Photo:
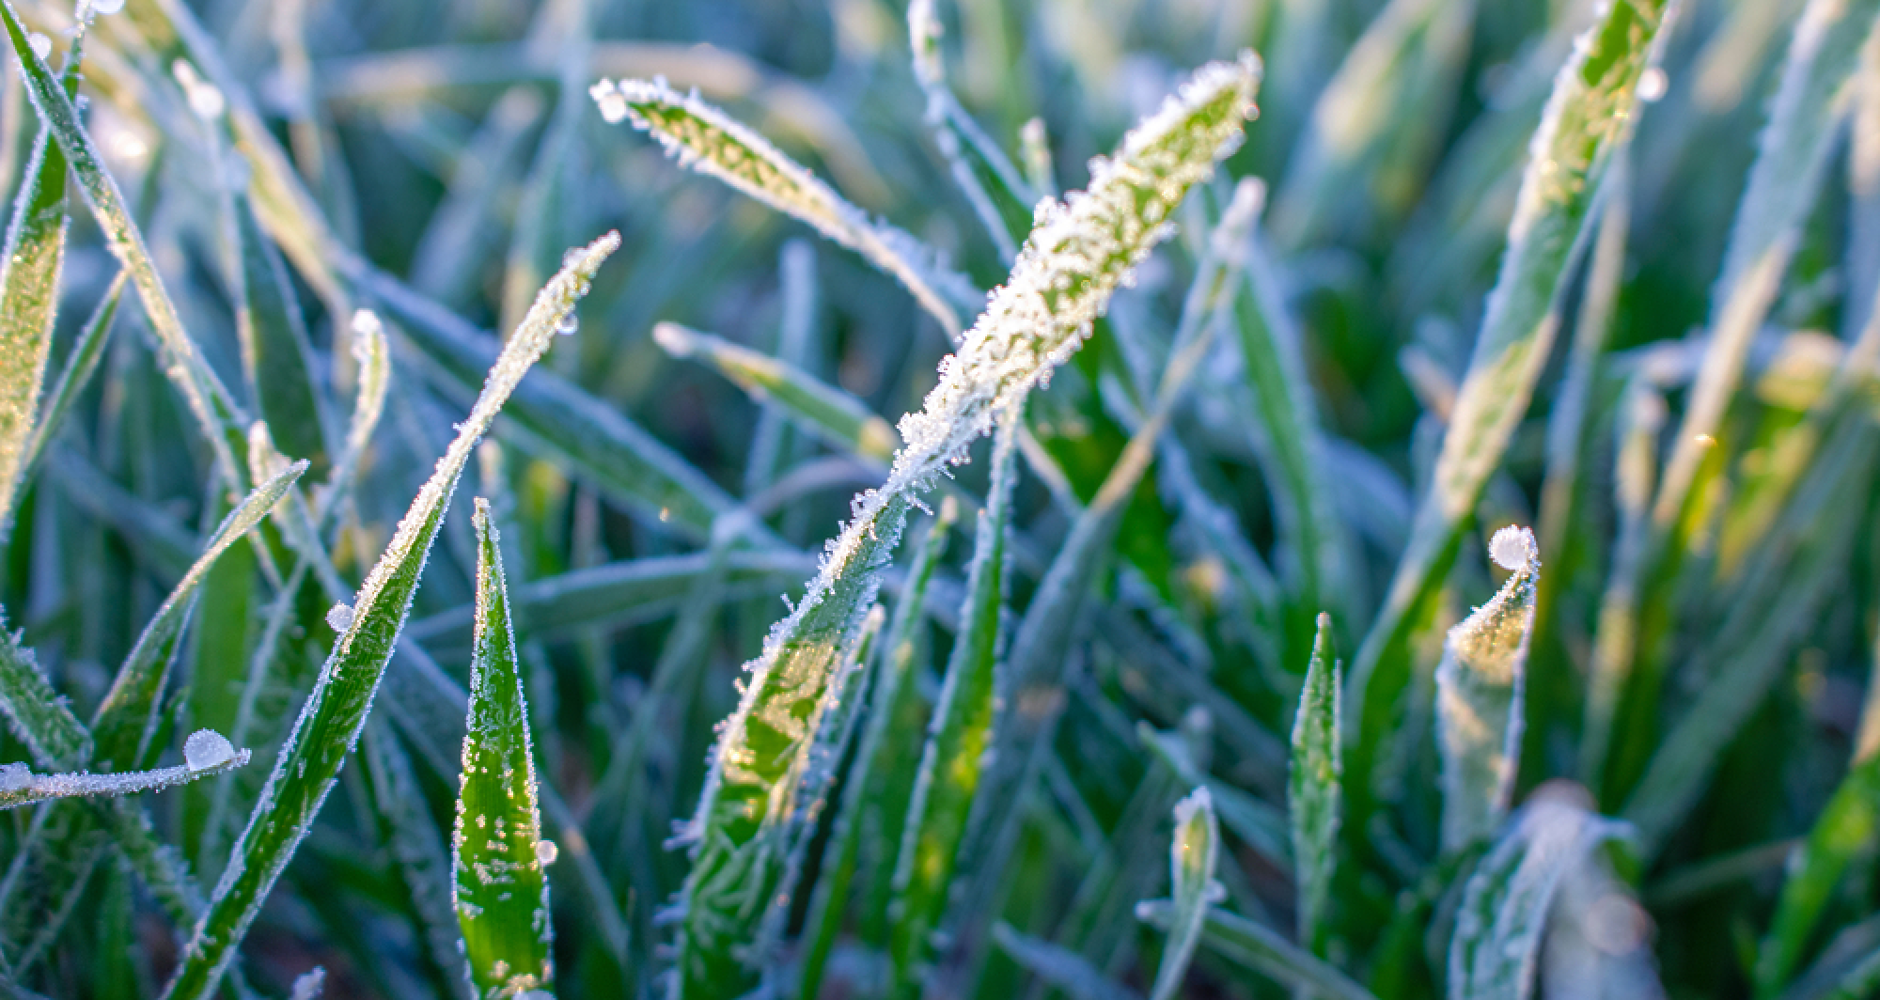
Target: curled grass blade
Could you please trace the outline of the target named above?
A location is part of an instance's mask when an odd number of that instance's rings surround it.
[[[883,487],[857,498],[852,519],[828,548],[825,562],[791,615],[775,628],[754,664],[739,707],[722,728],[699,809],[686,835],[696,847],[683,899],[678,948],[678,997],[739,997],[757,984],[751,956],[740,953],[776,884],[793,825],[795,790],[835,671],[874,595],[914,497],[989,428],[994,414],[1019,404],[1037,383],[1081,345],[1111,295],[1164,233],[1162,224],[1190,186],[1208,176],[1217,160],[1238,142],[1259,75],[1251,54],[1239,63],[1204,66],[1156,115],[1127,135],[1114,160],[1098,162],[1089,190],[1046,206],[1011,275],[954,355],[942,362],[940,381],[921,409],[901,420],[902,447]]]
[[[1332,878],[1336,864],[1337,833],[1341,819],[1342,754],[1340,736],[1340,673],[1333,646],[1330,615],[1319,615],[1315,643],[1304,679],[1292,732],[1292,753],[1288,792],[1289,817],[1297,901],[1297,937],[1301,946],[1323,958],[1329,940]]]
[[[980,513],[959,626],[916,777],[895,870],[891,953],[894,964],[893,996],[915,997],[924,978],[920,970],[931,951],[930,935],[943,915],[959,850],[991,740],[1001,683],[999,664],[1009,578],[1008,553],[1013,482],[1016,475],[1016,430],[1023,417],[1021,410],[1005,415],[996,433],[992,460],[992,479],[985,509]]]
[[[745,194],[807,224],[829,240],[854,251],[902,284],[955,341],[963,328],[959,309],[977,306],[982,298],[966,279],[948,270],[932,250],[904,231],[873,220],[805,168],[795,162],[760,135],[693,94],[681,95],[661,80],[601,80],[589,91],[610,123],[629,119],[635,127],[651,133],[683,166],[718,179]]]
[[[653,338],[673,357],[703,359],[760,402],[774,403],[804,427],[835,447],[886,465],[900,441],[894,428],[855,397],[820,380],[789,363],[711,335],[665,321],[654,327]]]
[[[358,737],[407,614],[429,549],[439,530],[452,491],[476,443],[523,376],[549,346],[559,326],[585,291],[596,268],[619,246],[618,234],[611,234],[576,252],[541,294],[491,370],[484,391],[358,594],[351,624],[338,639],[314,689],[288,737],[246,828],[234,847],[220,883],[164,995],[181,1000],[211,996],[265,898],[303,838]]]
[[[1523,704],[1527,657],[1539,576],[1537,543],[1528,529],[1508,527],[1497,532],[1489,548],[1495,563],[1513,572],[1491,600],[1448,631],[1442,659],[1436,671],[1438,743],[1441,754],[1443,799],[1442,844],[1451,853],[1494,835],[1504,819],[1513,791],[1524,725]]]
[[[553,978],[549,952],[551,937],[546,869],[555,848],[543,843],[536,800],[536,780],[524,691],[510,623],[497,533],[490,521],[488,501],[478,498],[474,515],[478,553],[477,582],[478,627],[474,651],[460,793],[453,844],[455,904],[471,974],[480,996],[511,996],[523,991],[547,990]]]

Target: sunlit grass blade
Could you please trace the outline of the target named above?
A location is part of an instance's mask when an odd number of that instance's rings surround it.
[[[1297,903],[1297,938],[1301,946],[1323,958],[1329,940],[1332,878],[1336,864],[1337,833],[1341,819],[1342,750],[1340,725],[1341,677],[1333,646],[1330,616],[1321,613],[1311,659],[1305,675],[1292,732],[1292,756],[1288,793],[1288,801]]]
[[[1490,543],[1491,559],[1512,574],[1490,601],[1449,630],[1437,673],[1437,729],[1442,761],[1443,847],[1453,853],[1494,835],[1504,818],[1512,796],[1524,726],[1523,702],[1527,657],[1540,569],[1536,542],[1528,528],[1503,527]]]
[[[1461,533],[1524,412],[1558,330],[1560,293],[1594,218],[1593,208],[1614,153],[1627,139],[1637,105],[1637,83],[1658,51],[1662,28],[1677,5],[1676,0],[1609,3],[1601,20],[1585,35],[1557,79],[1540,127],[1534,136],[1506,252],[1433,474],[1382,608],[1357,655],[1347,682],[1348,773],[1353,829],[1364,830],[1369,821],[1373,759],[1390,736],[1410,674],[1406,644],[1418,614],[1436,592],[1458,550]]]
[[[991,740],[1001,684],[1000,669],[1006,598],[1009,587],[1008,540],[1016,465],[1015,436],[1023,411],[1009,412],[995,433],[991,483],[985,509],[980,513],[959,626],[915,782],[894,875],[895,899],[889,907],[894,923],[891,942],[894,970],[893,996],[917,996],[923,963],[931,951],[930,936],[943,916],[961,842]]]
[[[1334,967],[1302,950],[1271,929],[1234,914],[1212,907],[1207,913],[1200,940],[1208,950],[1240,966],[1257,972],[1280,985],[1331,1000],[1378,1000],[1373,994]],[[1138,918],[1156,928],[1166,929],[1173,925],[1175,908],[1169,901],[1144,901],[1137,909]]]
[[[602,261],[619,246],[618,234],[611,234],[573,253],[562,271],[545,288],[491,370],[484,391],[358,594],[350,625],[339,638],[280,755],[204,917],[198,927],[164,996],[190,1000],[211,996],[266,897],[320,809],[362,727],[418,585],[425,559],[441,525],[450,495],[479,438],[532,364],[546,351]]]
[[[828,239],[854,251],[901,283],[954,340],[963,330],[959,309],[975,307],[982,298],[966,279],[948,270],[930,249],[909,234],[873,220],[805,168],[790,159],[766,139],[693,94],[681,95],[661,80],[600,80],[590,91],[608,122],[630,121],[635,127],[650,132],[684,166],[717,179],[750,196],[811,226]]]
[[[13,207],[0,269],[0,526],[10,525],[24,472],[53,335],[67,230],[65,157],[47,129],[40,132]]]
[[[1834,893],[1850,865],[1880,837],[1880,755],[1871,754],[1857,758],[1815,821],[1804,845],[1790,858],[1777,906],[1754,969],[1756,995],[1760,998],[1776,998],[1790,982]]]
[[[758,981],[739,954],[776,883],[790,827],[795,788],[836,668],[875,594],[916,492],[965,455],[965,448],[990,428],[994,413],[1019,405],[1038,382],[1081,345],[1112,294],[1165,232],[1160,222],[1239,140],[1257,80],[1257,63],[1250,54],[1240,63],[1205,66],[1154,116],[1126,137],[1114,160],[1098,162],[1089,190],[1071,195],[1067,203],[1046,205],[1011,275],[954,355],[942,361],[940,380],[919,412],[909,413],[899,424],[904,444],[882,489],[858,497],[851,520],[828,548],[824,564],[789,618],[774,628],[747,681],[740,705],[722,729],[700,806],[687,834],[696,847],[684,897],[677,958],[678,997],[740,997]]]
[[[1567,870],[1604,842],[1625,839],[1625,825],[1592,814],[1572,799],[1572,792],[1539,795],[1527,803],[1509,829],[1477,865],[1469,879],[1448,950],[1448,997],[1452,1000],[1525,1000],[1534,995],[1536,970],[1550,906]]]
[[[654,339],[673,357],[696,357],[707,362],[761,402],[774,402],[801,425],[836,447],[884,464],[891,459],[900,439],[892,425],[869,410],[860,400],[777,358],[674,323],[659,323],[653,330]]]
[[[327,421],[314,381],[311,345],[295,294],[277,250],[261,229],[244,193],[228,199],[238,251],[237,325],[243,368],[253,403],[286,456],[308,459],[316,476],[326,476],[330,458],[325,435]]]
[[[223,749],[179,766],[151,770],[104,773],[76,772],[36,773],[24,764],[0,765],[0,810],[63,798],[115,796],[168,788],[246,765],[251,757],[246,749],[235,752],[220,735],[208,733]]]
[[[478,633],[473,660],[462,779],[453,844],[455,903],[472,977],[480,995],[496,997],[549,988],[553,978],[549,950],[552,939],[545,868],[553,860],[554,846],[542,841],[526,702],[508,610],[497,533],[491,524],[488,502],[478,497],[474,516],[478,547]]]
[[[1224,891],[1214,880],[1219,850],[1219,830],[1209,794],[1204,786],[1187,795],[1175,808],[1175,827],[1170,856],[1172,890],[1168,937],[1150,996],[1151,1000],[1170,1000],[1178,993],[1212,905],[1224,897]]]
[[[812,893],[797,995],[805,1000],[817,998],[829,956],[849,910],[851,892],[859,867],[868,863],[871,894],[885,900],[879,918],[867,907],[862,914],[863,925],[884,934],[895,857],[919,766],[920,736],[925,708],[919,688],[916,659],[925,622],[927,591],[958,515],[958,503],[944,500],[912,556],[907,578],[881,642],[881,664],[869,699],[868,720],[854,760],[846,776],[840,811],[835,819],[821,877]]]
[[[72,99],[32,47],[10,0],[0,4],[0,17],[24,73],[28,93],[49,135],[56,141],[112,250],[129,272],[143,302],[145,314],[168,362],[161,367],[174,381],[205,436],[224,476],[238,487],[246,483],[237,458],[246,421],[184,327],[123,196],[84,127]]]

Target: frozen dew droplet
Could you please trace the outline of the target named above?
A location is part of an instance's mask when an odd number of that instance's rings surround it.
[[[1514,571],[1530,564],[1537,557],[1537,544],[1531,530],[1524,527],[1509,525],[1498,530],[1490,541],[1489,554],[1492,560],[1503,569]]]
[[[0,765],[0,793],[15,792],[23,790],[31,784],[32,774],[29,765],[18,763]]]
[[[538,863],[545,867],[554,863],[558,859],[559,848],[552,840],[542,839],[536,842],[535,852]]]
[[[88,0],[86,5],[92,13],[100,15],[110,15],[118,13],[123,9],[125,0]]]
[[[1646,103],[1654,102],[1664,97],[1668,90],[1668,74],[1660,67],[1654,66],[1646,69],[1642,75],[1637,86],[1637,98]]]
[[[574,313],[570,312],[557,322],[556,331],[559,335],[566,336],[574,335],[578,328],[578,320]]]
[[[337,602],[329,609],[325,616],[325,622],[337,633],[342,633],[348,630],[352,626],[355,616],[353,607],[345,602]]]
[[[233,759],[235,754],[233,746],[227,738],[210,729],[201,729],[190,735],[185,742],[184,749],[185,764],[192,772],[220,766]]]
[[[27,43],[37,58],[44,60],[50,57],[52,49],[52,42],[45,34],[34,32],[28,35]]]
[[[296,978],[291,991],[290,1000],[316,1000],[323,995],[326,975],[324,967],[316,967]]]
[[[220,90],[202,78],[193,65],[185,60],[179,59],[172,64],[172,74],[185,93],[191,111],[200,118],[207,120],[219,118],[226,109],[226,101]]]
[[[589,89],[590,95],[595,101],[604,120],[611,124],[617,124],[626,118],[628,113],[628,102],[624,95],[620,93],[614,82],[608,79],[601,79]]]

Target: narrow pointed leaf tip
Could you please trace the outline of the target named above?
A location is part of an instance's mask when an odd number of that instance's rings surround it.
[[[1438,724],[1443,764],[1443,839],[1446,849],[1457,850],[1494,833],[1506,812],[1516,769],[1523,725],[1522,703],[1528,643],[1533,621],[1540,565],[1533,533],[1525,527],[1503,527],[1491,538],[1490,558],[1513,573],[1491,600],[1448,631],[1443,659],[1438,668]]]
[[[1343,764],[1340,738],[1341,680],[1332,644],[1330,615],[1319,615],[1318,632],[1301,693],[1294,724],[1288,802],[1298,904],[1298,943],[1317,954],[1323,955],[1335,862],[1336,839],[1341,821]]]
[[[497,531],[491,522],[488,500],[476,498],[473,516],[478,548],[475,637],[460,794],[453,840],[454,898],[472,977],[480,997],[517,996],[547,987],[553,973],[549,950],[552,939],[545,868],[555,855],[553,846],[542,840],[527,710],[510,618]]]
[[[1174,913],[1168,939],[1150,1000],[1169,1000],[1177,994],[1200,939],[1209,909],[1224,896],[1224,890],[1214,879],[1219,853],[1219,829],[1209,788],[1201,785],[1175,805],[1174,828],[1170,859]]]
[[[653,135],[681,166],[716,178],[747,195],[811,226],[826,238],[857,253],[900,282],[954,339],[962,328],[958,307],[977,305],[982,297],[967,279],[949,269],[932,250],[908,233],[874,220],[762,136],[692,93],[681,95],[661,78],[650,80],[599,80],[588,91],[609,124],[626,121]]]
[[[993,292],[986,309],[956,352],[941,361],[939,382],[926,398],[922,411],[904,416],[899,426],[905,446],[897,457],[889,486],[925,481],[947,464],[962,461],[966,447],[989,429],[994,413],[1025,395],[1083,343],[1117,287],[1130,282],[1135,267],[1171,229],[1167,219],[1192,185],[1211,176],[1215,164],[1240,145],[1244,122],[1251,117],[1261,72],[1259,59],[1248,51],[1236,61],[1206,64],[1152,116],[1128,134],[1113,158],[1093,158],[1089,188],[1062,201],[1040,202],[1033,227],[1006,284]]]

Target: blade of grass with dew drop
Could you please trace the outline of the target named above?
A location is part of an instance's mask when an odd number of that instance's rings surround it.
[[[1528,528],[1504,527],[1490,541],[1490,558],[1511,574],[1491,600],[1447,632],[1443,656],[1436,672],[1438,741],[1442,762],[1442,845],[1453,853],[1494,835],[1504,819],[1513,791],[1522,741],[1526,665],[1540,568],[1537,544]]]
[[[59,146],[44,128],[36,140],[13,208],[0,267],[0,402],[0,538],[8,533],[26,469],[26,460],[53,337],[67,229],[66,194],[66,160]],[[66,93],[75,92],[78,49],[75,44],[65,78]]]
[[[774,403],[803,427],[833,446],[866,459],[887,464],[900,441],[894,427],[853,396],[814,377],[787,362],[672,322],[657,323],[652,336],[674,358],[696,357],[708,363],[760,402]]]
[[[122,195],[81,123],[76,105],[30,45],[25,30],[9,0],[0,4],[0,18],[25,75],[28,93],[48,133],[56,140],[112,251],[129,272],[144,304],[146,316],[168,362],[161,367],[176,385],[208,441],[220,471],[233,485],[247,485],[236,456],[241,453],[242,431],[247,423],[183,326]]]
[[[1297,901],[1296,916],[1297,937],[1301,947],[1323,958],[1329,943],[1332,877],[1336,866],[1337,833],[1341,818],[1341,787],[1340,672],[1333,645],[1330,615],[1319,615],[1315,643],[1302,688],[1292,732],[1292,754],[1288,792],[1288,806]]]
[[[186,764],[152,770],[115,773],[67,772],[36,773],[24,764],[0,765],[0,810],[66,798],[117,796],[152,790],[161,790],[244,766],[250,759],[250,753],[244,749],[214,762],[197,766]]]
[[[1880,4],[1868,0],[1811,0],[1798,21],[1725,252],[1724,266],[1710,298],[1709,339],[1652,503],[1650,531],[1633,592],[1639,596],[1638,631],[1616,729],[1608,780],[1623,794],[1639,779],[1660,737],[1657,721],[1666,666],[1664,645],[1670,628],[1669,594],[1700,524],[1699,514],[1720,452],[1716,444],[1725,411],[1738,386],[1752,339],[1764,324],[1797,248],[1847,117],[1861,49],[1880,20]]]
[[[1200,942],[1212,952],[1238,965],[1256,971],[1283,986],[1333,1000],[1378,1000],[1370,992],[1337,969],[1297,947],[1273,930],[1242,917],[1213,907],[1207,912]],[[1167,900],[1143,901],[1137,908],[1137,918],[1154,927],[1165,929],[1173,924],[1175,907]]]
[[[1170,1000],[1178,993],[1201,936],[1208,912],[1226,893],[1214,880],[1219,848],[1219,830],[1208,791],[1205,786],[1190,793],[1175,806],[1175,829],[1171,847],[1172,907],[1169,920],[1168,937],[1152,989],[1151,1000]]]
[[[1858,856],[1869,850],[1880,830],[1880,756],[1871,753],[1857,758],[1818,816],[1804,844],[1789,857],[1777,907],[1754,968],[1756,997],[1775,999],[1788,986],[1839,883]]]
[[[536,796],[536,778],[522,680],[510,625],[498,541],[485,499],[477,498],[474,516],[478,548],[477,590],[479,627],[473,660],[462,779],[453,844],[454,896],[467,961],[478,993],[489,997],[549,989],[553,978],[546,867],[555,850],[542,842]]]
[[[1159,112],[1126,136],[1114,159],[1098,162],[1089,190],[1044,207],[1008,282],[991,298],[986,312],[942,366],[940,379],[920,411],[907,414],[899,428],[905,443],[882,489],[858,497],[852,519],[828,548],[825,563],[790,616],[773,629],[737,709],[722,728],[697,816],[686,833],[696,848],[683,899],[677,958],[678,996],[688,999],[740,997],[757,983],[738,955],[773,888],[787,835],[794,783],[834,668],[873,596],[916,491],[963,457],[966,447],[989,429],[994,413],[1020,404],[1035,385],[1080,346],[1115,290],[1165,231],[1160,222],[1239,140],[1258,79],[1257,61],[1249,54],[1237,63],[1203,66]]]
[[[195,617],[192,628],[193,642],[185,654],[189,659],[188,686],[183,695],[183,711],[191,727],[205,727],[230,734],[232,740],[247,745],[246,734],[237,731],[247,665],[265,608],[257,555],[251,546],[232,546],[210,570],[200,585],[198,603],[209,612]],[[221,851],[207,857],[202,849],[206,825],[216,810],[216,800],[228,782],[213,786],[193,785],[185,790],[180,816],[180,837],[197,869],[212,878],[223,857]]]
[[[1016,409],[1001,417],[991,458],[992,476],[985,508],[980,512],[959,626],[916,776],[894,875],[895,897],[889,912],[895,916],[890,946],[894,969],[890,994],[899,997],[915,997],[925,976],[920,971],[931,951],[930,934],[938,927],[948,899],[959,850],[991,740],[1002,680],[999,669],[1009,582],[1008,549],[1013,485],[1016,474],[1016,432],[1024,414]]]
[[[312,354],[305,323],[278,251],[262,231],[245,194],[238,192],[229,199],[226,208],[233,217],[234,240],[239,252],[236,285],[236,323],[243,369],[252,402],[275,436],[279,447],[290,457],[308,459],[316,476],[327,476],[330,457],[325,435],[328,419],[314,385]]]
[[[402,874],[429,962],[437,970],[433,986],[452,1000],[469,1000],[473,997],[461,934],[450,891],[450,860],[445,851],[445,839],[427,807],[408,756],[382,716],[370,719],[362,737],[362,756],[372,790],[380,836]]]
[[[1420,502],[1409,545],[1396,570],[1382,608],[1355,659],[1347,685],[1349,831],[1366,831],[1374,798],[1370,780],[1375,758],[1388,738],[1410,675],[1406,644],[1418,615],[1436,593],[1458,551],[1462,524],[1473,511],[1526,407],[1559,325],[1558,298],[1594,217],[1593,209],[1613,154],[1627,139],[1635,113],[1637,82],[1654,59],[1677,0],[1609,3],[1601,20],[1583,37],[1559,75],[1533,143],[1503,261],[1426,497]]]
[[[1605,842],[1624,839],[1625,825],[1594,815],[1562,794],[1537,796],[1525,805],[1514,823],[1470,874],[1448,951],[1447,997],[1451,1000],[1526,1000],[1534,994],[1536,969],[1551,903],[1564,875],[1588,853]]]
[[[306,824],[318,813],[363,725],[417,586],[425,557],[440,528],[449,496],[478,439],[533,363],[548,349],[557,328],[586,290],[596,268],[619,246],[618,234],[611,234],[576,252],[542,293],[490,372],[485,389],[358,594],[351,622],[338,642],[281,751],[275,769],[224,871],[221,882],[164,995],[179,1000],[197,1000],[211,995],[270,889],[306,833]]]
[[[758,134],[694,95],[680,95],[661,80],[601,80],[589,91],[610,124],[626,119],[643,131],[649,131],[681,165],[720,180],[743,193],[813,227],[826,238],[857,253],[902,284],[955,341],[962,334],[961,308],[978,308],[983,298],[965,278],[949,271],[929,248],[907,233],[875,221]]]
[[[23,484],[36,470],[48,444],[61,429],[75,401],[89,385],[103,356],[129,274],[120,269],[80,331],[66,362],[49,393],[24,450],[19,477]]]
[[[549,371],[541,371],[518,387],[505,413],[505,427],[529,453],[560,462],[574,478],[647,518],[701,539],[708,536],[713,520],[736,506],[731,497],[691,464],[611,406]],[[375,299],[396,320],[399,339],[415,348],[422,376],[443,393],[468,398],[500,349],[495,340],[389,277],[362,265],[350,273],[361,293]]]
[[[812,1000],[819,995],[823,974],[851,902],[851,892],[857,871],[865,862],[882,903],[877,916],[873,907],[865,907],[861,925],[882,931],[889,926],[886,914],[891,892],[893,863],[919,766],[918,743],[926,712],[920,693],[915,662],[925,621],[927,588],[946,549],[949,531],[958,517],[958,503],[944,499],[915,550],[905,584],[881,643],[877,681],[869,697],[868,720],[854,761],[845,779],[843,797],[825,854],[824,868],[811,897],[797,997]]]
[[[953,178],[984,227],[1003,260],[1010,264],[1017,252],[1015,235],[1022,236],[1030,223],[1030,208],[1039,197],[1000,149],[964,109],[948,85],[939,41],[943,32],[932,0],[913,0],[906,10],[915,77],[927,98],[926,122]]]

